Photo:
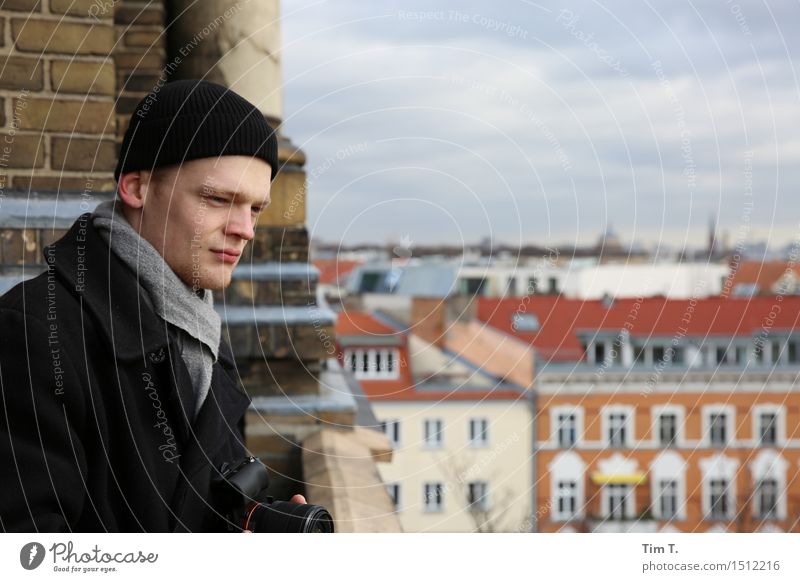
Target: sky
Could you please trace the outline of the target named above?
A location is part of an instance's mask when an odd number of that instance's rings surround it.
[[[282,0],[284,133],[307,154],[307,224],[313,239],[346,243],[472,244],[486,237],[503,244],[591,245],[609,225],[624,243],[635,241],[651,249],[704,245],[712,220],[732,247],[766,239],[773,247],[789,244],[800,235],[800,68],[799,3],[790,1],[666,0],[536,3],[524,0],[436,2]]]

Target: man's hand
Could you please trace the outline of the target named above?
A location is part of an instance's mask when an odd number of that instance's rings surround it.
[[[291,503],[302,504],[307,504],[307,502],[304,496],[299,494],[295,494],[290,500]]]

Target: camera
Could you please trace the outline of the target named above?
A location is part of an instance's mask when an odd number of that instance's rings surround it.
[[[212,487],[218,506],[227,512],[230,531],[248,531],[256,533],[334,533],[334,522],[332,516],[323,506],[276,501],[269,497],[262,501],[257,500],[264,494],[269,482],[267,467],[258,459],[251,456],[232,464],[225,463],[220,468],[220,475],[213,480]]]

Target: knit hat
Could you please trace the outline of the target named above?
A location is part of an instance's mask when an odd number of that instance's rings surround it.
[[[118,182],[122,173],[177,164],[190,160],[227,155],[242,155],[262,158],[271,166],[271,179],[274,180],[278,170],[277,139],[274,131],[265,120],[263,115],[253,104],[226,87],[204,80],[191,79],[170,82],[156,87],[140,101],[133,114],[121,145],[119,159],[114,175]]]

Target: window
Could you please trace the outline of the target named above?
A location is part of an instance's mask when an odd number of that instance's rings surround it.
[[[685,351],[684,347],[680,346],[676,346],[670,350],[670,354],[669,361],[674,365],[683,364],[685,361]]]
[[[350,351],[346,351],[344,361],[349,363],[349,367],[356,377],[360,379],[364,378],[369,379],[392,379],[397,377],[397,375],[394,364],[397,358],[397,350],[389,349],[358,349]]]
[[[387,436],[393,448],[397,448],[400,443],[400,421],[396,419],[382,421],[380,424],[381,429]]]
[[[623,412],[609,413],[608,434],[608,442],[610,447],[621,447],[626,445],[626,432],[627,414]]]
[[[537,294],[538,292],[538,281],[536,277],[530,277],[528,281],[528,294]]]
[[[790,341],[788,344],[788,352],[787,354],[789,364],[796,364],[800,361],[798,349],[798,341]]]
[[[605,344],[601,342],[594,343],[595,359],[595,363],[602,364],[605,360]]]
[[[433,482],[424,484],[424,499],[423,501],[425,512],[438,512],[443,510],[443,498],[444,492],[442,483],[438,482]]]
[[[731,363],[731,354],[727,347],[728,346],[716,346],[716,364],[727,364]]]
[[[488,446],[488,420],[484,418],[478,419],[470,419],[469,424],[469,443],[471,446],[478,447]]]
[[[577,504],[577,483],[574,481],[559,481],[557,484],[557,509],[558,517],[562,519],[568,519],[576,516]]]
[[[575,445],[577,436],[577,424],[576,415],[573,413],[562,413],[557,415],[558,429],[558,446],[561,448],[568,448]]]
[[[534,314],[527,314],[515,313],[512,318],[512,328],[517,331],[528,332],[535,332],[540,330],[540,323],[537,316]]]
[[[644,364],[645,360],[644,352],[645,354],[644,346],[636,344],[634,344],[633,349],[633,365],[640,365]]]
[[[462,290],[464,294],[482,296],[484,292],[484,288],[486,281],[484,278],[465,278],[461,280]]]
[[[781,344],[774,340],[771,344],[771,348],[772,364],[778,364],[780,359],[781,353]]]
[[[774,479],[765,479],[760,481],[757,488],[758,516],[762,519],[775,519],[777,515],[778,482]]]
[[[665,358],[665,350],[663,346],[654,346],[652,349],[652,356],[653,364],[656,365],[663,361]]]
[[[631,491],[631,486],[624,484],[606,484],[609,505],[608,506],[608,519],[615,520],[623,520],[626,516],[626,501]]]
[[[724,446],[727,442],[727,431],[726,427],[727,415],[723,412],[715,412],[710,414],[709,418],[710,420],[709,427],[710,425],[709,436],[711,446]]]
[[[676,444],[677,432],[677,415],[673,413],[664,413],[659,416],[659,444],[663,446],[673,446]]]
[[[748,346],[735,346],[735,361],[737,365],[743,365],[747,362],[748,356]]]
[[[400,506],[400,483],[389,483],[385,485],[389,495],[392,500],[395,511],[398,511]]]
[[[424,422],[424,446],[432,448],[440,448],[443,444],[443,423],[441,419],[426,419]]]
[[[659,517],[662,519],[674,519],[677,515],[677,482],[673,480],[661,480],[658,484],[658,505]]]
[[[764,412],[759,414],[759,434],[760,444],[763,446],[773,445],[777,444],[777,415],[773,412]]]
[[[710,519],[727,519],[729,508],[728,491],[728,482],[724,479],[712,479],[710,482]]]
[[[548,293],[551,294],[558,294],[558,290],[557,279],[554,277],[552,277],[548,279]]]
[[[468,483],[468,501],[471,510],[480,511],[487,511],[489,506],[488,493],[488,483],[485,481],[477,481]]]

